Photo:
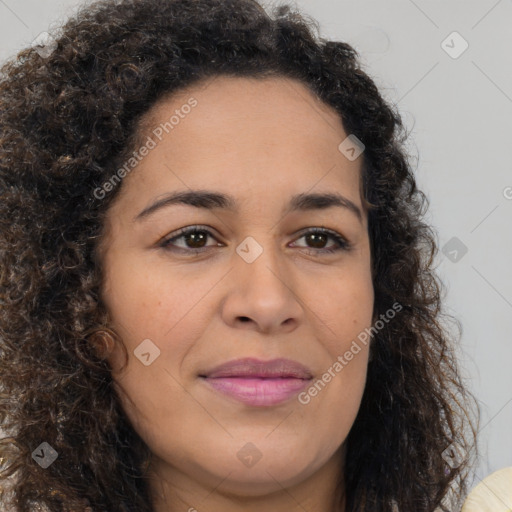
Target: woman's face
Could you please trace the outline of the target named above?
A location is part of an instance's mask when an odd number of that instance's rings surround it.
[[[258,79],[218,77],[207,85],[195,86],[157,104],[146,117],[145,148],[137,151],[137,166],[124,177],[120,193],[108,213],[102,257],[106,274],[102,296],[130,357],[125,371],[117,371],[124,360],[118,347],[109,358],[118,394],[133,426],[154,454],[154,468],[185,487],[200,485],[253,496],[295,485],[342,465],[342,445],[356,417],[365,384],[369,345],[354,341],[371,324],[374,301],[367,219],[361,200],[359,184],[362,160],[338,147],[348,137],[336,112],[313,96],[303,84],[286,78]],[[217,373],[219,365],[247,358],[265,363],[279,358],[289,362],[269,368],[246,361]],[[190,194],[193,190],[216,196],[160,202],[176,193]],[[327,229],[346,240],[348,250],[329,233],[310,233],[313,228]],[[342,195],[340,204],[307,195]],[[180,236],[179,229],[196,226],[196,232]]]

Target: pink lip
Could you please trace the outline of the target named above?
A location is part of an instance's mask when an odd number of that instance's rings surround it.
[[[251,358],[245,358],[223,364],[209,371],[204,375],[200,375],[212,388],[239,401],[252,406],[269,406],[277,404],[289,399],[307,386],[312,378],[312,374],[304,365],[288,359],[277,359],[266,362]]]

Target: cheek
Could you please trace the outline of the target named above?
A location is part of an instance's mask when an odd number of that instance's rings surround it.
[[[361,268],[354,268],[349,272],[344,272],[339,278],[327,277],[325,283],[317,282],[315,287],[316,291],[309,295],[309,302],[318,322],[318,326],[322,329],[324,342],[329,346],[329,351],[333,354],[343,353],[350,345],[352,340],[356,339],[358,335],[371,326],[374,306],[374,290],[369,270],[361,266]]]
[[[337,425],[345,425],[348,429],[358,410],[366,380],[374,302],[374,292],[370,272],[362,266],[349,273],[345,273],[337,280],[330,279],[328,285],[323,287],[324,292],[311,295],[319,332],[324,333],[319,336],[326,353],[324,373],[318,376],[317,385],[310,389],[310,398],[322,395],[323,406],[331,411],[329,418],[333,428]],[[320,400],[316,403],[320,407]],[[309,397],[305,396],[305,402]]]
[[[140,264],[136,265],[127,260],[118,263],[109,267],[102,296],[114,326],[121,336],[132,349],[146,338],[160,340],[165,331],[169,329],[178,322],[190,295],[185,293],[179,280],[173,279],[171,283],[169,279],[158,267]]]

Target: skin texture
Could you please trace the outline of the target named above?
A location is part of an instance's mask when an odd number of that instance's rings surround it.
[[[302,83],[283,78],[254,79],[218,77],[206,87],[197,85],[159,102],[146,116],[144,126],[148,135],[192,97],[199,103],[123,180],[122,189],[108,213],[101,253],[105,274],[102,297],[130,356],[126,368],[121,371],[122,351],[118,345],[109,358],[117,391],[134,428],[152,450],[151,487],[156,512],[195,509],[203,511],[333,511],[336,486],[343,477],[343,444],[358,412],[366,379],[369,346],[365,346],[308,405],[301,405],[295,397],[274,407],[252,408],[211,390],[197,375],[222,363],[245,356],[268,360],[284,356],[306,365],[317,380],[371,323],[374,299],[367,220],[360,196],[360,158],[350,162],[337,148],[347,136],[337,112],[317,99]],[[240,212],[201,209],[185,205],[169,205],[138,221],[133,218],[165,193],[193,189],[212,190],[234,196]],[[362,212],[361,221],[350,209],[340,207],[287,213],[287,205],[292,194],[338,192],[356,204]],[[172,242],[181,252],[160,246],[181,228],[199,225],[205,226],[214,234],[200,245],[183,237]],[[351,244],[351,249],[322,254],[322,249],[338,246],[331,236],[316,246],[306,228],[317,227],[335,230]],[[235,250],[250,235],[264,250],[254,262],[248,264]],[[151,339],[161,354],[147,367],[133,353],[144,339]],[[254,444],[262,458],[249,468],[236,455],[248,443]],[[208,251],[195,255],[192,247],[208,246]]]

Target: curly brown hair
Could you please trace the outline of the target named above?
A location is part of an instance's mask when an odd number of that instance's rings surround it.
[[[346,441],[345,479],[347,512],[415,511],[449,510],[442,502],[451,487],[459,498],[465,496],[476,435],[472,396],[465,387],[455,357],[455,337],[445,320],[455,320],[441,308],[442,285],[432,265],[438,249],[435,232],[423,220],[429,201],[417,187],[403,144],[406,134],[397,108],[385,102],[371,78],[359,66],[357,52],[348,44],[319,38],[317,23],[288,5],[276,6],[270,16],[255,0],[110,0],[84,6],[62,27],[48,56],[35,47],[25,49],[2,66],[0,86],[0,424],[6,436],[0,441],[0,472],[5,506],[10,493],[14,512],[41,505],[59,511],[152,511],[145,471],[150,455],[148,447],[133,429],[118,400],[102,344],[117,338],[99,293],[103,273],[96,249],[103,233],[105,215],[120,186],[100,199],[95,192],[136,147],[140,117],[163,96],[214,76],[256,77],[279,76],[297,79],[340,114],[346,132],[355,135],[364,143],[362,188],[368,209],[376,319],[398,301],[403,306],[399,321],[387,323],[372,339],[366,386],[358,415]],[[58,452],[58,462],[43,470],[31,456],[44,440]],[[447,465],[443,452],[452,445],[459,450],[458,464]]]

